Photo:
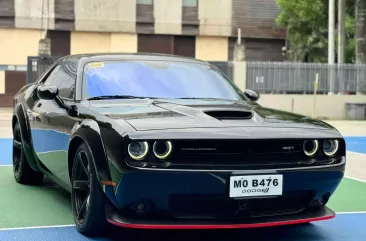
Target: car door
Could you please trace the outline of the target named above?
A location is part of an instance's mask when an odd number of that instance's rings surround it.
[[[54,100],[44,100],[38,99],[31,110],[33,117],[31,122],[30,120],[32,138],[35,151],[38,158],[51,174],[58,178],[59,180],[68,185],[70,184],[68,172],[68,143],[71,130],[77,119],[68,115],[67,111]],[[73,104],[74,100],[76,73],[76,67],[74,63],[70,62],[60,62],[54,69],[41,85],[50,85],[58,87],[59,91],[59,97],[65,104],[69,105]]]

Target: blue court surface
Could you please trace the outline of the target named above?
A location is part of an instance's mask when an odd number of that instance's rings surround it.
[[[360,153],[366,154],[366,137],[359,137],[354,136],[352,137],[345,137],[347,149],[348,151]]]

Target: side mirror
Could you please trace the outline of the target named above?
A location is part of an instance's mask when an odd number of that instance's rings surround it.
[[[249,100],[254,101],[258,101],[259,97],[260,99],[260,94],[257,92],[253,90],[246,90],[245,89],[244,94]]]
[[[51,86],[52,85],[48,86],[39,86],[37,89],[37,94],[40,99],[48,100],[52,100],[55,99],[58,94],[58,88],[55,86]]]

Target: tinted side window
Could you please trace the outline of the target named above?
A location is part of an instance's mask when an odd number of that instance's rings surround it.
[[[75,80],[76,80],[74,64],[72,63],[64,63],[60,64],[60,67],[52,84],[53,85],[57,86],[59,89],[59,96],[67,98],[72,99],[74,98],[75,88]]]
[[[43,85],[53,85],[53,83],[57,73],[58,73],[60,69],[60,65],[59,65],[55,67],[43,83],[45,84]]]

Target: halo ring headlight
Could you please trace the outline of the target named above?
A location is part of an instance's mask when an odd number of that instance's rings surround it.
[[[323,151],[327,156],[331,157],[335,155],[338,152],[339,148],[339,141],[337,140],[325,140],[323,143]]]
[[[149,146],[147,142],[133,142],[128,145],[128,153],[131,158],[137,161],[144,159],[147,155],[148,154]]]
[[[303,150],[306,155],[310,157],[314,156],[318,150],[319,146],[319,144],[318,140],[305,140],[303,144]]]
[[[163,141],[165,142],[159,141],[155,141],[153,145],[153,152],[155,156],[159,159],[164,159],[168,158],[172,151],[172,145],[171,141]]]

